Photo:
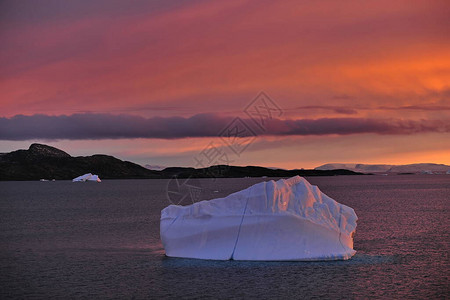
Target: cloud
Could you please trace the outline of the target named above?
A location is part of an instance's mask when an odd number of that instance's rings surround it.
[[[342,135],[370,133],[383,134],[411,134],[429,132],[450,132],[450,120],[443,121],[441,120],[412,120],[390,119],[353,118],[322,118],[320,119],[279,120],[272,120],[268,125],[268,129],[267,134],[280,135]]]
[[[324,105],[315,105],[299,106],[294,108],[294,110],[321,110],[333,112],[333,113],[351,115],[358,114],[358,111],[369,110],[377,110],[400,111],[408,111],[406,110],[415,111],[431,112],[436,111],[450,111],[450,106],[446,105],[439,105],[433,104],[431,105],[415,105],[393,106],[376,106],[378,107],[363,106],[359,105],[354,107],[350,106]]]
[[[318,109],[331,111],[340,114],[357,114],[357,110],[353,108],[349,107],[341,106],[335,106],[317,105],[312,105],[308,106],[300,106],[295,109],[301,110],[308,109]]]
[[[136,138],[155,138],[170,139],[196,137],[216,137],[233,122],[234,118],[221,116],[214,114],[199,114],[188,118],[178,117],[160,117],[146,118],[132,115],[90,114],[80,114],[53,116],[39,114],[30,116],[18,115],[10,118],[0,117],[0,140],[58,139],[75,140],[90,140]],[[450,120],[410,120],[388,119],[352,118],[323,118],[319,119],[305,119],[287,120],[273,119],[267,122],[264,132],[258,131],[252,120],[248,119],[240,119],[258,134],[276,136],[314,135],[342,135],[372,133],[381,134],[409,134],[429,132],[450,132]],[[242,137],[248,136],[252,132],[248,131],[238,135]]]
[[[445,111],[450,110],[450,106],[440,105],[432,105],[434,106],[426,105],[410,105],[406,106],[400,106],[396,107],[386,106],[380,106],[379,109],[390,110],[408,110],[427,111]]]
[[[448,17],[450,6],[438,1],[419,2],[411,6],[408,1],[376,1],[363,4],[359,1],[324,1],[319,4],[314,1],[269,1],[263,5],[255,1],[133,1],[133,5],[118,0],[72,1],[63,4],[56,0],[34,1],[24,5],[17,1],[2,0],[0,4],[0,66],[2,116],[37,113],[68,114],[85,111],[118,113],[133,110],[138,113],[141,106],[170,106],[189,105],[200,112],[238,109],[262,89],[275,96],[281,107],[334,104],[373,107],[377,106],[436,102],[419,95],[423,91],[444,89],[449,68]],[[351,116],[352,110],[338,111]]]

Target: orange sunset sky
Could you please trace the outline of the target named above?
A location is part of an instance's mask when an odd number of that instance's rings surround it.
[[[425,162],[450,164],[450,1],[114,1],[0,1],[0,153],[27,147],[33,142],[40,142],[60,148],[73,155],[107,154],[138,163],[169,166],[195,166],[195,157],[211,145],[228,155],[229,164],[290,168],[312,168],[325,163],[340,162],[403,164]],[[244,111],[261,91],[265,92],[279,109],[261,130]],[[253,139],[243,136],[237,139],[249,147],[237,155],[219,136],[237,116],[256,135]]]

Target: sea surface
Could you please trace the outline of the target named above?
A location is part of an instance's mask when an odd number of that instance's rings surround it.
[[[224,196],[270,178],[203,179],[192,182],[196,192],[183,199],[184,190],[174,193],[173,181],[165,180],[105,180],[100,183],[73,183],[69,181],[27,182],[0,182],[0,299],[86,299],[105,298],[138,299],[190,298],[213,299],[221,298],[296,299],[322,298],[343,299],[381,298],[388,299],[450,299],[450,175],[399,175],[395,176],[354,176],[312,177],[306,178],[337,201],[354,208],[359,218],[354,244],[357,254],[349,261],[307,262],[259,262],[213,261],[167,258],[159,238],[159,221],[161,209],[173,202],[212,198]]]

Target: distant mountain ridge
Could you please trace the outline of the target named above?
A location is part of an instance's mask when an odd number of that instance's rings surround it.
[[[337,163],[328,163],[315,168],[315,170],[327,170],[344,169],[364,173],[427,173],[431,172],[434,173],[445,173],[450,170],[450,166],[445,164],[423,163],[400,165],[378,164],[373,164]]]
[[[97,154],[90,156],[73,157],[67,153],[57,148],[42,144],[33,144],[26,150],[18,150],[8,153],[0,154],[0,180],[34,180],[45,179],[68,180],[86,173],[98,174],[101,179],[171,178],[175,176],[182,178],[194,177],[199,178],[219,177],[223,178],[242,177],[289,177],[297,175],[304,176],[356,175],[361,173],[345,170],[291,170],[275,169],[253,166],[246,167],[222,165],[198,169],[193,168],[175,167],[164,168],[163,170],[151,170],[134,163],[118,159],[112,156]]]

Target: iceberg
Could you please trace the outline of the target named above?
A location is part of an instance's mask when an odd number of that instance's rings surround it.
[[[198,202],[187,206],[171,205],[161,210],[160,229],[160,236],[167,256],[174,257],[221,260],[292,261],[327,260],[350,259],[356,252],[353,248],[353,238],[356,228],[357,217],[353,209],[337,202],[320,191],[318,187],[312,185],[300,175],[284,180],[261,182],[241,191],[231,194],[227,197]]]
[[[74,182],[83,182],[90,181],[97,182],[101,182],[100,177],[99,179],[98,175],[94,175],[90,173],[88,173],[77,177],[72,180]]]

